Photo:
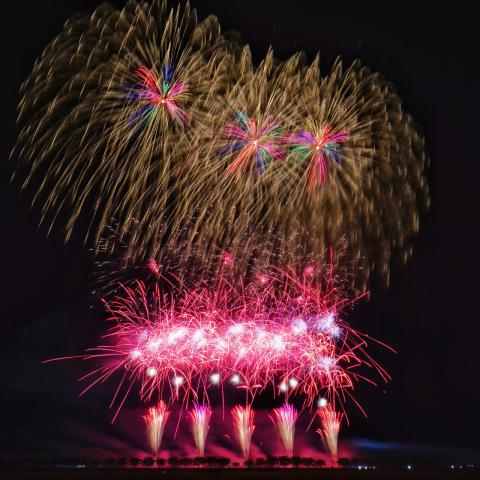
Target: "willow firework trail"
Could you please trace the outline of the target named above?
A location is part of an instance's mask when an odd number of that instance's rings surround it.
[[[204,456],[206,439],[209,429],[209,425],[212,412],[211,408],[209,406],[201,405],[194,403],[193,409],[190,412],[190,417],[192,425],[192,432],[194,441],[197,451],[198,455],[202,457]]]
[[[51,227],[65,217],[65,238],[69,239],[77,227],[81,237],[92,240],[95,251],[109,223],[114,222],[137,261],[153,258],[167,270],[173,261],[181,272],[218,269],[220,252],[229,251],[236,257],[236,273],[247,275],[253,264],[276,264],[282,252],[301,248],[305,256],[320,253],[346,239],[350,264],[358,269],[356,284],[363,288],[373,271],[387,282],[391,257],[409,258],[411,236],[419,230],[419,215],[429,204],[425,175],[426,161],[423,140],[390,83],[357,62],[346,68],[338,61],[321,75],[318,57],[309,65],[300,53],[281,63],[269,52],[260,64],[254,67],[249,49],[224,38],[214,16],[199,22],[189,5],[169,11],[165,3],[130,2],[120,11],[104,4],[90,16],[69,20],[61,34],[47,47],[22,87],[18,115],[20,134],[13,155],[20,160],[15,176],[25,178],[21,185],[33,192],[33,203],[40,207],[40,221]]]
[[[275,425],[278,435],[287,455],[291,457],[293,454],[294,448],[295,426],[298,416],[298,412],[293,405],[286,403],[284,405],[273,410],[274,415],[271,419]]]
[[[343,414],[340,412],[336,412],[334,408],[330,405],[325,406],[327,407],[320,408],[316,411],[321,423],[321,427],[316,431],[322,438],[325,448],[330,455],[333,465],[336,465],[338,452],[338,438]]]
[[[146,423],[147,437],[150,449],[153,456],[157,456],[160,448],[165,427],[167,421],[170,413],[166,404],[162,399],[157,406],[151,407],[148,409],[147,414],[143,417]]]
[[[35,191],[33,201],[41,210],[41,223],[46,223],[50,229],[60,216],[66,215],[65,238],[70,238],[76,226],[81,222],[80,237],[91,239],[95,244],[113,217],[122,230],[131,225],[132,220],[152,222],[158,210],[163,211],[168,207],[172,193],[171,188],[190,155],[203,139],[188,125],[199,123],[207,115],[215,115],[216,109],[224,108],[219,95],[226,89],[230,58],[216,18],[212,16],[199,23],[188,3],[170,12],[165,2],[155,0],[150,3],[129,1],[121,11],[105,4],[97,8],[90,17],[77,17],[67,22],[62,33],[46,48],[29,77],[22,86],[17,118],[21,129],[14,153],[22,161],[16,176],[27,175],[22,187],[31,185]],[[156,201],[147,195],[148,188],[155,192]]]
[[[237,405],[231,411],[236,441],[241,451],[244,462],[248,460],[250,452],[251,439],[255,429],[254,422],[254,412],[250,405],[245,406]]]

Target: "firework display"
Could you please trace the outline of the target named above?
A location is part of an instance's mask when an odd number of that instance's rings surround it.
[[[330,455],[333,465],[335,465],[337,461],[338,447],[338,438],[343,414],[334,410],[335,409],[330,405],[318,409],[317,414],[321,423],[321,427],[316,431],[322,438],[325,448]]]
[[[293,457],[297,417],[318,407],[319,433],[334,465],[338,454],[338,436],[347,401],[353,400],[357,381],[389,381],[389,376],[366,349],[376,340],[350,326],[345,320],[352,305],[369,294],[366,289],[372,275],[388,283],[391,260],[409,258],[411,237],[419,230],[419,214],[429,206],[424,143],[391,84],[356,61],[346,68],[339,59],[321,73],[318,55],[310,65],[300,52],[281,62],[271,51],[255,66],[249,47],[240,44],[234,35],[223,35],[216,16],[200,21],[188,3],[171,10],[165,1],[128,1],[121,11],[104,3],[89,16],[75,16],[46,48],[22,87],[18,110],[19,138],[11,156],[19,161],[13,178],[30,192],[48,231],[60,223],[66,240],[77,236],[89,245],[97,263],[94,292],[103,302],[111,324],[100,345],[79,356],[96,364],[82,379],[87,383],[82,393],[111,378],[119,381],[112,400],[115,420],[129,397],[148,404],[162,398],[144,415],[150,452],[157,458],[168,417],[176,409],[180,410],[178,425],[187,408],[197,454],[203,458],[215,400],[231,410],[235,438],[244,463],[249,460],[254,424],[253,404],[260,395],[269,395],[284,402],[270,416],[286,455]]]
[[[204,456],[206,440],[209,428],[209,424],[212,411],[210,407],[194,403],[194,407],[190,412],[190,416],[192,424],[192,431],[195,445],[199,456]]]
[[[235,437],[242,454],[244,461],[248,460],[250,453],[251,438],[255,429],[254,420],[254,410],[248,405],[244,407],[240,405],[236,405],[231,411],[235,433]]]
[[[313,124],[312,131],[304,130],[292,135],[290,140],[292,144],[291,154],[293,159],[300,162],[310,161],[308,172],[308,188],[311,192],[317,183],[321,184],[326,182],[327,174],[327,159],[330,158],[340,163],[342,156],[339,145],[347,140],[348,134],[344,131],[335,133],[327,126],[319,127]]]
[[[157,406],[151,407],[148,410],[147,414],[143,417],[146,424],[148,443],[152,454],[155,458],[157,456],[160,448],[165,427],[167,421],[170,413],[165,402],[161,400]]]
[[[41,210],[41,222],[51,226],[65,217],[65,238],[70,238],[76,227],[80,235],[92,241],[95,252],[110,223],[115,222],[137,262],[152,258],[165,267],[173,256],[182,270],[215,267],[222,251],[231,251],[237,259],[236,268],[245,275],[252,261],[275,265],[281,260],[280,252],[301,248],[304,254],[318,253],[346,238],[352,265],[356,267],[356,284],[363,286],[373,270],[387,282],[391,256],[409,257],[409,239],[418,229],[420,211],[429,204],[424,171],[426,163],[423,141],[390,84],[357,62],[346,69],[338,59],[329,72],[320,74],[318,58],[309,66],[300,53],[281,63],[270,51],[256,68],[249,49],[222,35],[215,16],[199,22],[188,4],[170,12],[165,2],[130,2],[120,11],[102,4],[90,17],[79,17],[66,23],[64,31],[47,47],[21,90],[18,119],[21,130],[13,155],[21,161],[15,175],[35,192],[33,201]]]
[[[285,450],[288,456],[292,457],[294,446],[295,426],[298,416],[298,412],[293,405],[286,403],[284,405],[273,410],[274,416],[272,419],[277,430],[278,435]]]
[[[158,392],[168,392],[172,398],[183,402],[211,389],[240,388],[250,402],[269,386],[282,395],[300,397],[306,407],[311,407],[320,394],[342,401],[349,397],[356,381],[365,377],[359,371],[359,367],[370,365],[385,381],[389,377],[365,350],[371,338],[354,330],[341,320],[342,312],[353,303],[337,286],[329,286],[329,279],[296,277],[286,272],[278,272],[276,276],[266,274],[263,282],[234,286],[227,279],[220,279],[212,290],[212,285],[163,295],[158,287],[151,296],[142,282],[132,287],[123,287],[123,291],[107,305],[111,321],[115,321],[101,346],[88,350],[84,358],[101,360],[102,365],[84,377],[90,382],[85,391],[98,382],[119,374],[121,379],[113,400],[118,400],[118,412],[135,383],[140,398],[148,401]]]
[[[217,18],[209,17],[200,23],[188,4],[171,12],[165,2],[128,2],[120,12],[106,3],[98,7],[92,15],[76,17],[66,23],[63,32],[47,47],[22,87],[17,119],[22,127],[15,153],[27,168],[24,186],[31,183],[35,185],[34,203],[40,205],[42,222],[51,227],[62,212],[68,220],[65,225],[65,237],[69,239],[80,219],[87,220],[87,228],[78,235],[89,238],[95,243],[113,217],[123,227],[130,224],[132,218],[148,218],[150,210],[167,209],[172,197],[171,185],[181,173],[186,158],[196,147],[198,134],[186,127],[201,122],[203,117],[223,108],[220,94],[225,90],[229,73],[229,62]],[[155,190],[156,204],[145,196],[147,188]]]
[[[271,118],[267,118],[262,124],[253,119],[249,119],[243,112],[237,110],[236,114],[239,125],[233,124],[227,125],[225,128],[227,139],[231,143],[226,152],[232,152],[239,151],[233,161],[227,169],[227,173],[234,173],[238,170],[248,168],[248,162],[254,160],[255,169],[260,173],[264,173],[268,163],[274,160],[280,160],[282,156],[282,151],[278,145],[281,134],[281,128]]]

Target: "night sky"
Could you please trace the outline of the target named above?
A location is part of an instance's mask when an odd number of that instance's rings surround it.
[[[201,18],[211,13],[218,15],[224,31],[238,30],[259,61],[271,45],[280,59],[304,49],[311,60],[320,49],[323,65],[328,67],[338,54],[348,63],[357,58],[392,81],[424,134],[431,163],[428,173],[432,202],[430,211],[422,218],[420,234],[414,239],[414,257],[406,267],[393,266],[389,290],[373,284],[371,300],[358,306],[349,319],[354,326],[394,346],[398,354],[376,348],[375,355],[393,377],[392,383],[380,388],[360,387],[357,397],[369,414],[367,421],[351,406],[351,425],[345,432],[344,437],[473,450],[478,448],[480,389],[478,290],[478,204],[480,179],[479,136],[479,63],[475,39],[478,28],[473,17],[456,3],[423,11],[415,4],[397,3],[397,10],[387,1],[381,9],[342,2],[307,2],[194,0]],[[78,240],[64,246],[59,229],[47,238],[44,230],[37,228],[38,211],[30,211],[29,198],[8,182],[14,166],[7,160],[15,139],[15,112],[19,86],[48,42],[56,36],[66,19],[79,11],[91,11],[101,2],[64,0],[17,2],[3,10],[6,33],[2,63],[1,220],[2,340],[0,378],[0,455],[67,455],[81,445],[94,444],[104,437],[122,438],[121,426],[110,427],[111,413],[107,409],[113,385],[105,385],[78,399],[81,388],[75,380],[86,370],[80,361],[43,366],[40,361],[54,356],[74,354],[93,344],[104,329],[102,311],[91,307],[88,289],[93,263],[87,248]]]

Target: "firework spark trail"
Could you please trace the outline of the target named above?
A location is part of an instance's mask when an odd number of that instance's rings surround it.
[[[193,409],[189,412],[192,424],[192,430],[194,441],[197,451],[198,455],[202,457],[204,456],[206,439],[209,429],[209,424],[212,411],[209,406],[201,405],[194,403]]]
[[[153,457],[157,457],[161,444],[166,423],[170,414],[166,403],[161,399],[157,406],[150,407],[147,412],[147,414],[143,417],[146,423],[147,437],[150,449]]]
[[[293,405],[286,403],[282,406],[273,410],[274,417],[270,417],[274,424],[281,442],[288,456],[292,457],[294,449],[295,424],[298,417],[298,412]]]
[[[244,462],[248,460],[250,452],[251,439],[255,429],[254,420],[254,411],[250,405],[245,406],[237,405],[231,411],[236,441],[241,451]]]
[[[332,461],[332,465],[336,465],[337,461],[338,447],[338,439],[343,413],[335,411],[335,409],[328,404],[326,407],[320,408],[316,411],[321,423],[321,427],[316,431],[321,437],[324,444],[325,448],[330,455]]]

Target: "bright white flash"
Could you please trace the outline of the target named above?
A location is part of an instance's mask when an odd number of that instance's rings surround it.
[[[147,374],[149,377],[153,377],[157,375],[157,369],[154,367],[150,367],[149,369],[148,367]]]
[[[290,378],[288,384],[289,382],[289,384],[291,388],[295,388],[298,384],[298,380],[294,378]]]
[[[307,325],[305,321],[301,319],[294,319],[292,322],[292,332],[296,335],[300,335],[304,334],[307,330]]]
[[[179,386],[183,384],[184,378],[181,376],[175,376],[173,379],[173,384],[178,387]]]
[[[132,358],[137,358],[141,357],[142,354],[141,351],[136,349],[137,350],[133,350],[131,353]]]
[[[323,408],[327,406],[328,402],[328,400],[326,398],[322,397],[320,397],[317,402],[317,406],[320,408]]]
[[[148,350],[153,351],[157,350],[160,344],[160,340],[156,339],[157,340],[150,340],[147,345]]]
[[[321,316],[317,318],[314,325],[314,329],[318,332],[326,334],[334,338],[338,338],[342,333],[341,329],[336,322],[336,318],[334,312],[329,312],[328,314]]]
[[[231,335],[236,335],[240,334],[243,330],[243,328],[244,328],[242,324],[235,324],[228,329],[227,333]]]
[[[175,343],[182,338],[187,334],[187,332],[186,328],[182,327],[176,329],[169,333],[168,338],[168,342],[169,344],[173,344]]]
[[[272,343],[272,347],[277,350],[280,351],[285,349],[285,344],[281,336],[279,335],[275,335],[271,343]]]
[[[321,356],[319,359],[318,364],[319,368],[328,372],[336,366],[336,362],[335,358],[330,357],[326,356]]]

